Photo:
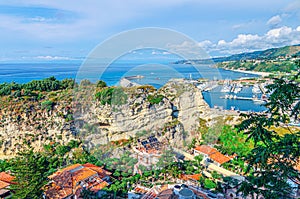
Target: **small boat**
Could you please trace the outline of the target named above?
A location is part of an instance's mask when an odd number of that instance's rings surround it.
[[[261,92],[261,91],[258,84],[254,84],[253,89],[252,87],[252,92],[256,94],[262,93]]]
[[[231,87],[229,81],[230,80],[225,80],[224,84],[221,90],[221,92],[230,92],[231,91]]]
[[[123,78],[130,80],[137,79],[141,79],[145,77],[141,75],[136,75],[134,76],[127,76]]]
[[[232,87],[228,85],[224,85],[222,89],[221,88],[221,92],[230,92],[231,88]]]

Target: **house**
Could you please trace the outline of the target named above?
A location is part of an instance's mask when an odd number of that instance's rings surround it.
[[[93,164],[88,163],[86,164],[77,164],[71,165],[65,168],[60,170],[49,176],[50,182],[45,188],[44,194],[46,199],[78,199],[82,190],[85,189],[89,189],[94,192],[100,197],[101,193],[101,190],[105,187],[109,185],[110,177],[111,173]]]
[[[14,177],[9,174],[5,172],[1,172],[0,175],[0,198],[9,198],[11,194],[10,189],[9,189],[11,184],[16,184],[14,181],[13,183]]]
[[[133,147],[133,151],[135,152],[136,158],[137,158],[139,162],[138,163],[139,165],[143,165],[147,167],[150,167],[154,165],[158,162],[162,152],[164,148],[164,145],[154,136],[150,136],[142,140],[138,139],[138,145],[135,147]]]
[[[208,161],[211,161],[218,166],[219,166],[225,163],[230,161],[233,158],[224,155],[218,151],[218,150],[207,145],[201,145],[194,148],[194,154],[195,156],[199,155],[203,155],[204,159]]]

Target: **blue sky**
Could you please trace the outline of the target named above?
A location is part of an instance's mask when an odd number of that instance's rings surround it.
[[[120,32],[136,28],[153,27],[169,28],[187,35],[197,41],[199,46],[212,56],[218,56],[288,45],[300,44],[300,0],[253,0],[249,1],[227,0],[128,0],[87,0],[83,1],[75,0],[66,0],[62,1],[54,0],[12,0],[8,1],[0,0],[0,61],[55,60],[75,60],[84,58],[95,46],[111,36]]]

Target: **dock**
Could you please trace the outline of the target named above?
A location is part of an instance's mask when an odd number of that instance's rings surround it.
[[[223,96],[219,97],[222,99],[226,99],[239,100],[248,100],[260,102],[266,102],[263,100],[261,100],[257,98],[249,97],[242,97],[234,95],[225,95],[227,96]]]

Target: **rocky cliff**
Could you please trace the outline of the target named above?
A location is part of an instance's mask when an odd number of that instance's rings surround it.
[[[198,129],[199,122],[199,118],[208,113],[209,108],[203,99],[201,92],[191,84],[184,82],[184,80],[172,80],[165,85],[161,89],[157,90],[149,86],[143,86],[123,89],[121,98],[117,93],[114,97],[117,103],[103,103],[99,100],[95,99],[95,92],[85,92],[80,101],[72,98],[70,92],[63,91],[48,93],[43,101],[32,101],[24,99],[13,99],[10,97],[4,97],[1,99],[0,134],[1,143],[0,150],[0,155],[13,155],[25,146],[30,146],[38,150],[45,144],[52,142],[66,143],[73,139],[83,139],[86,146],[91,147],[108,144],[114,141],[129,139],[139,136],[141,133],[152,132],[159,133],[167,138],[170,144],[178,146],[183,145],[183,140],[187,141],[191,138],[190,133]],[[126,96],[126,100],[120,103],[122,97]]]

